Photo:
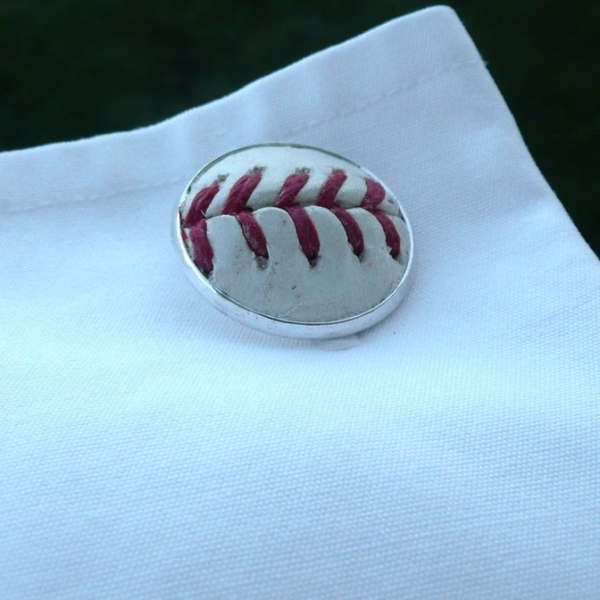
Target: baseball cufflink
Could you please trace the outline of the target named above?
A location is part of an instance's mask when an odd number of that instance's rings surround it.
[[[200,170],[185,189],[175,212],[174,241],[188,277],[205,298],[219,310],[237,321],[261,331],[287,337],[310,339],[327,339],[353,334],[373,326],[397,308],[407,292],[413,263],[413,237],[411,227],[402,207],[391,191],[376,176],[347,159],[322,149],[299,145],[273,143],[240,148],[215,159]]]

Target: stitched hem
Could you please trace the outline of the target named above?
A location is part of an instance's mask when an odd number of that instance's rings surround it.
[[[329,113],[320,118],[304,123],[299,127],[291,127],[282,133],[282,138],[290,138],[325,124],[354,115],[359,114],[370,108],[397,96],[417,89],[443,77],[471,69],[481,69],[485,70],[485,66],[481,60],[474,60],[441,69],[427,76],[416,79],[409,83],[404,82],[376,95],[362,98],[360,102],[343,110]],[[23,206],[2,205],[0,200],[0,210],[5,213],[13,213],[20,212],[53,206],[59,206],[82,202],[87,202],[113,198],[115,197],[179,184],[183,186],[189,179],[189,173],[178,176],[146,184],[120,188],[111,193],[71,195],[63,202],[53,200],[48,202],[40,202]],[[215,140],[225,137],[225,132],[219,132],[211,135]]]

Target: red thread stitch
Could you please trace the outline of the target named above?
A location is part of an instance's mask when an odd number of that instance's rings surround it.
[[[247,204],[262,178],[262,170],[256,169],[239,178],[232,186],[220,214],[235,216],[248,246],[257,257],[268,259],[268,245],[263,231]],[[301,249],[312,265],[319,255],[320,241],[316,227],[305,208],[295,203],[300,192],[309,180],[309,173],[305,170],[300,170],[286,178],[273,204],[288,213],[294,224]],[[207,234],[207,210],[220,188],[218,182],[200,190],[191,202],[188,213],[183,221],[183,227],[190,228],[189,239],[194,251],[194,260],[204,275],[209,276],[213,269],[214,253]],[[346,172],[335,170],[328,177],[321,188],[315,204],[328,209],[337,217],[343,227],[355,255],[360,256],[364,249],[364,237],[357,221],[348,210],[335,204],[338,193],[347,178]],[[365,178],[366,191],[360,205],[377,219],[382,228],[392,257],[396,258],[400,255],[401,239],[392,219],[378,207],[385,198],[385,190],[379,182]],[[183,230],[184,241],[188,238]]]
[[[302,206],[294,205],[285,209],[290,216],[294,224],[302,250],[309,262],[314,262],[317,258],[320,248],[320,242],[316,228],[313,222],[307,212]]]
[[[391,256],[395,259],[399,256],[401,248],[401,240],[397,230],[392,220],[381,211],[370,211],[377,219],[381,225],[385,235],[387,245],[390,249]]]
[[[371,179],[366,179],[367,190],[360,206],[375,216],[381,225],[385,235],[387,245],[390,249],[391,256],[395,259],[399,256],[401,247],[401,241],[397,230],[392,220],[384,213],[377,208],[385,198],[385,190],[379,182]]]
[[[332,207],[331,210],[338,219],[344,228],[347,236],[348,241],[352,247],[355,255],[360,256],[364,249],[364,238],[359,225],[349,211],[338,207]]]
[[[213,261],[214,255],[212,247],[207,236],[207,219],[202,219],[199,223],[192,228],[190,232],[190,240],[194,249],[194,260],[197,265],[205,276],[207,276],[213,271]]]
[[[250,211],[242,211],[235,216],[240,224],[244,237],[249,247],[257,257],[258,256],[268,260],[268,253],[267,242],[262,229]]]
[[[385,197],[385,190],[379,182],[371,179],[365,179],[367,189],[364,197],[361,203],[361,207],[367,210],[372,211],[376,210]]]
[[[334,206],[334,202],[340,189],[347,178],[347,174],[342,171],[336,170],[327,179],[321,189],[316,204],[326,208],[331,208]]]
[[[335,205],[335,201],[338,193],[347,178],[347,174],[339,170],[333,172],[326,180],[321,189],[316,204],[319,206],[330,209],[340,222],[344,228],[348,241],[352,247],[355,255],[360,256],[364,248],[364,240],[361,229],[352,215],[346,210]]]
[[[219,190],[219,185],[216,183],[200,190],[193,199],[188,212],[182,225],[189,228],[192,227],[198,223],[200,219],[205,218],[208,207]]]
[[[297,172],[287,177],[275,202],[275,206],[282,208],[286,208],[292,205],[301,190],[309,179],[309,176],[307,172]]]
[[[245,208],[248,201],[262,178],[262,173],[259,171],[254,171],[239,178],[234,184],[230,191],[226,202],[222,210],[222,214],[231,215],[238,213]]]
[[[314,262],[317,258],[320,247],[320,243],[317,230],[305,209],[298,205],[293,204],[301,190],[309,179],[308,173],[304,172],[297,172],[287,177],[275,202],[276,207],[284,209],[288,213],[294,224],[300,245],[304,254],[310,262]]]

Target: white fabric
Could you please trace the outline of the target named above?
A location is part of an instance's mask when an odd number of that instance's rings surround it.
[[[529,598],[597,598],[600,593],[600,352],[600,266],[536,168],[499,93],[454,12],[438,7],[403,17],[267,77],[230,96],[146,129],[0,155],[0,597],[4,599],[173,598]],[[354,338],[321,344],[277,339],[243,328],[205,305],[181,273],[169,236],[173,208],[188,180],[205,161],[235,147],[267,141],[294,141],[323,147],[348,157],[376,173],[398,194],[415,229],[416,275],[412,291],[398,311],[374,329]]]

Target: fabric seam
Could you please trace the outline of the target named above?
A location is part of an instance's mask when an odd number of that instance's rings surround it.
[[[416,79],[409,84],[400,84],[375,97],[366,98],[361,102],[343,111],[331,113],[324,117],[305,123],[300,127],[291,128],[282,134],[282,137],[296,135],[329,122],[363,112],[367,109],[397,95],[414,90],[439,78],[465,70],[478,67],[486,69],[485,65],[480,58],[442,69],[426,77]],[[6,206],[1,209],[3,213],[15,213],[44,208],[51,206],[60,206],[69,204],[113,198],[120,195],[155,189],[189,181],[189,176],[178,176],[177,178],[167,179],[142,186],[138,186],[127,188],[122,188],[112,193],[105,193],[93,195],[79,195],[64,202],[57,202],[40,203],[21,208],[20,207],[12,209]]]

